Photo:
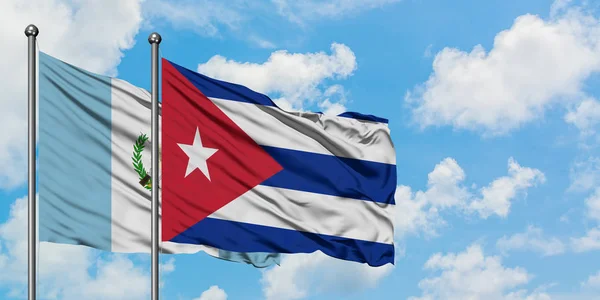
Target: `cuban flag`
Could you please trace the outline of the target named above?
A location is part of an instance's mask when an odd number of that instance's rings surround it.
[[[39,141],[38,145],[39,237],[40,242],[80,245],[117,253],[151,253],[151,191],[153,180],[149,180],[151,156],[151,115],[151,96],[149,92],[126,81],[96,74],[64,62],[40,51],[39,62]],[[267,267],[279,263],[281,254],[256,252],[246,253],[224,250],[204,244],[185,244],[173,242],[162,242],[159,247],[162,253],[174,254],[203,252],[220,259],[251,264],[257,267]],[[159,199],[162,192],[159,184]]]
[[[395,205],[396,171],[395,152],[386,119],[351,112],[332,117],[320,113],[290,112],[279,109],[269,97],[239,85],[209,78],[162,58],[162,240],[166,242],[207,245],[224,250],[240,252],[307,253],[318,251],[335,258],[378,266],[394,262],[392,211]]]

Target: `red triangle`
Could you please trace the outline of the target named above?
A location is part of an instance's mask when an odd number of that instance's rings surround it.
[[[282,170],[281,166],[210,100],[204,95],[167,61],[162,59],[162,88],[163,92],[162,115],[162,241],[168,241],[262,182]],[[193,144],[197,128],[200,132],[203,146],[219,150],[207,160],[211,181],[198,168],[185,177],[188,161],[188,157],[178,144]]]

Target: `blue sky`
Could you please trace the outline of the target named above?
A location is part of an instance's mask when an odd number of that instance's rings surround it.
[[[374,269],[354,263],[334,260],[319,254],[286,256],[281,266],[265,270],[218,260],[203,254],[163,257],[162,298],[166,299],[600,299],[600,101],[600,5],[592,1],[510,1],[374,0],[369,2],[332,0],[301,2],[282,0],[248,2],[235,0],[224,6],[220,1],[107,1],[101,5],[88,1],[30,1],[27,5],[11,0],[0,7],[1,35],[7,46],[0,48],[4,58],[0,75],[0,86],[7,95],[1,100],[0,125],[6,129],[0,139],[0,270],[0,296],[7,299],[22,298],[26,288],[25,241],[26,202],[16,200],[26,196],[26,112],[25,25],[35,22],[40,28],[40,50],[94,72],[116,76],[144,88],[149,88],[150,50],[146,37],[155,30],[162,35],[161,54],[165,58],[208,75],[241,83],[269,95],[281,106],[332,113],[347,109],[388,118],[396,149],[398,177],[396,229],[397,265]],[[113,255],[79,247],[41,245],[40,282],[44,298],[71,299],[147,299],[149,290],[150,259],[144,255]]]

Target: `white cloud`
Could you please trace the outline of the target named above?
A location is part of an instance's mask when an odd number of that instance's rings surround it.
[[[575,252],[584,252],[596,250],[600,250],[600,228],[594,228],[589,230],[585,236],[577,238],[571,238],[571,243],[572,247]]]
[[[160,269],[160,274],[166,274],[171,273],[175,271],[175,263],[174,265],[175,259],[171,257],[169,260],[164,263],[162,263],[159,265]]]
[[[488,135],[504,134],[534,120],[541,118],[548,108],[557,103],[561,105],[581,100],[585,97],[582,90],[584,82],[594,73],[600,70],[600,21],[578,9],[564,9],[558,2],[552,17],[547,20],[528,14],[517,17],[512,27],[497,34],[494,40],[493,48],[487,53],[481,45],[476,45],[470,53],[453,48],[445,48],[436,55],[433,64],[433,72],[425,83],[408,92],[405,99],[412,106],[414,119],[422,128],[440,125],[450,125],[457,129],[473,130]]]
[[[435,207],[431,205],[426,197],[414,197],[409,186],[398,186],[395,193],[396,207],[396,213],[394,231],[396,236],[400,239],[410,234],[414,234],[422,232],[427,236],[436,236],[438,228],[443,226],[447,223],[439,216],[439,210]]]
[[[528,226],[526,232],[515,234],[510,237],[504,236],[497,241],[496,246],[500,251],[505,252],[516,250],[528,250],[538,252],[545,256],[551,256],[561,254],[565,252],[566,248],[563,242],[556,238],[548,238],[543,236],[543,232],[541,229],[534,226]]]
[[[596,188],[595,192],[585,199],[585,203],[587,210],[587,216],[591,219],[598,221],[600,224],[600,187]]]
[[[199,298],[195,298],[194,300],[227,300],[227,295],[223,289],[221,289],[217,286],[211,286],[208,290],[204,291]]]
[[[485,256],[480,245],[474,243],[463,252],[457,254],[451,253],[444,255],[440,253],[432,255],[425,264],[424,268],[433,272],[440,272],[434,276],[419,281],[419,287],[423,292],[421,297],[409,299],[445,299],[449,300],[460,299],[549,299],[545,294],[538,292],[529,295],[523,290],[516,291],[512,290],[529,282],[533,276],[521,267],[510,268],[503,265],[500,256]]]
[[[238,1],[230,1],[224,2],[208,0],[187,0],[174,2],[162,0],[147,0],[144,6],[144,14],[154,22],[161,20],[167,20],[175,29],[186,29],[191,30],[199,34],[209,36],[218,36],[220,33],[219,26],[225,26],[230,29],[237,29],[246,21],[247,17],[242,13],[245,3]]]
[[[361,0],[307,0],[302,1],[286,0],[271,0],[277,7],[278,13],[288,18],[291,21],[303,25],[305,21],[321,18],[339,18],[343,16],[356,13],[360,11],[373,9],[382,7],[389,4],[398,2],[401,0],[371,0],[367,1]]]
[[[535,291],[530,294],[525,290],[519,290],[519,291],[508,293],[504,298],[504,300],[549,300],[554,299],[559,300],[554,297],[555,296],[549,294],[542,290],[543,291]]]
[[[400,237],[406,234],[421,232],[431,236],[436,235],[436,229],[447,224],[440,216],[440,212],[450,209],[454,209],[468,213],[478,213],[481,218],[486,218],[494,214],[501,217],[506,217],[509,213],[511,204],[519,192],[523,192],[536,184],[544,181],[544,174],[539,170],[520,166],[512,157],[508,159],[508,175],[496,179],[487,186],[477,191],[473,188],[467,187],[464,183],[466,176],[464,171],[453,158],[446,158],[436,166],[428,176],[427,190],[412,193],[411,188],[407,186],[399,186],[396,191],[396,221],[395,232]]]
[[[437,164],[432,172],[428,174],[428,190],[423,194],[433,206],[440,208],[444,208],[462,205],[470,195],[466,188],[459,184],[466,178],[464,171],[453,158],[447,158],[438,164]],[[418,192],[416,197],[421,196]]]
[[[508,167],[509,176],[502,177],[495,180],[488,186],[483,188],[481,192],[483,197],[470,203],[470,209],[478,212],[482,218],[486,218],[493,214],[496,214],[502,217],[506,217],[509,212],[511,204],[510,200],[515,198],[517,192],[525,191],[529,188],[538,184],[545,182],[545,176],[540,170],[520,166],[513,158],[509,158]]]
[[[346,94],[343,86],[339,85],[334,85],[326,89],[324,93],[325,99],[318,103],[318,107],[324,110],[323,113],[329,115],[338,115],[346,111],[345,105],[347,102]]]
[[[314,53],[290,53],[283,50],[273,52],[265,63],[243,63],[228,59],[219,55],[214,56],[205,63],[198,66],[198,72],[211,77],[244,85],[258,92],[267,94],[273,98],[281,97],[275,100],[278,104],[285,102],[284,106],[292,107],[296,109],[302,109],[305,104],[312,104],[319,99],[330,97],[339,93],[339,88],[329,89],[324,92],[320,89],[324,80],[329,79],[339,80],[349,77],[357,67],[355,55],[350,48],[343,44],[333,43],[331,47],[331,55],[322,52]]]
[[[554,17],[555,16],[569,8],[572,1],[573,0],[555,0],[551,6],[550,11],[550,15]]]
[[[60,295],[60,289],[62,286],[62,299],[148,299],[150,287],[149,277],[143,269],[135,266],[132,261],[123,256],[117,256],[109,261],[97,260],[97,272],[95,277],[86,276],[82,279],[57,282],[52,283],[52,287],[57,290],[57,294]],[[89,267],[87,264],[91,260],[88,260],[85,265],[78,266],[82,271]],[[63,269],[61,273],[72,272],[70,269]]]
[[[323,102],[318,105],[320,108],[324,109],[323,113],[329,115],[338,115],[346,111],[346,107],[341,103],[337,102],[336,103],[332,103],[329,99],[325,99]]]
[[[255,35],[251,35],[248,39],[259,47],[265,49],[272,49],[277,47],[274,43],[270,41]]]
[[[1,63],[0,86],[4,96],[0,98],[0,128],[4,129],[0,137],[0,188],[10,188],[23,184],[26,178],[27,116],[27,56],[27,40],[24,34],[24,28],[32,22],[41,30],[38,38],[39,50],[94,72],[115,75],[124,50],[131,48],[134,44],[134,37],[137,33],[142,20],[140,0],[128,1],[112,0],[102,1],[34,0],[30,1],[4,0],[0,12],[0,38],[5,45],[13,46],[0,48]]]
[[[596,227],[598,228],[593,228],[588,231],[585,236],[575,238],[571,238],[571,246],[575,252],[585,252],[589,251],[600,250],[600,227]],[[600,188],[597,187],[592,194],[589,195],[584,201],[586,209],[586,216],[591,220],[596,221],[599,226],[600,224]]]
[[[165,262],[159,263],[159,288],[163,288],[165,284],[165,276],[175,271],[175,259],[172,257]]]
[[[574,163],[570,170],[571,184],[567,190],[572,191],[585,192],[593,189],[600,185],[600,157],[590,157],[584,161],[579,161]]]
[[[427,46],[423,54],[424,57],[426,58],[430,58],[433,54],[432,52],[433,44],[431,44]]]
[[[590,275],[586,281],[581,283],[582,287],[587,288],[596,289],[600,290],[600,271],[599,271],[594,275]]]
[[[565,121],[574,125],[580,130],[583,136],[589,136],[595,134],[595,130],[598,124],[600,124],[600,102],[594,99],[589,98],[579,103],[577,107],[569,112],[565,116]]]
[[[39,248],[38,290],[41,298],[80,299],[148,299],[150,289],[150,279],[145,268],[136,267],[133,262],[124,255],[111,255],[106,259],[99,257],[100,252],[87,247],[46,243],[40,243]],[[27,278],[27,197],[18,199],[11,207],[10,214],[8,221],[0,225],[0,281],[0,286],[7,288],[12,296],[24,296],[26,292]]]
[[[395,197],[396,203],[395,234],[400,238],[408,234],[415,233],[422,231],[429,236],[437,235],[436,229],[446,224],[439,216],[439,212],[445,209],[463,207],[470,197],[469,191],[461,184],[465,177],[464,171],[453,158],[446,158],[434,167],[433,171],[428,174],[427,191],[418,191],[413,194],[410,187],[402,185],[397,188]]]
[[[281,23],[281,16],[294,23],[302,26],[306,25],[305,21],[311,20],[336,18],[380,7],[390,3],[398,2],[401,0],[371,0],[367,1],[355,0],[315,0],[293,1],[283,0],[261,1],[233,0],[224,1],[208,0],[181,0],[177,1],[157,0],[145,0],[143,8],[145,17],[153,22],[146,22],[146,27],[152,27],[161,21],[166,21],[175,28],[190,30],[200,35],[221,38],[228,32],[261,48],[268,49],[277,48],[273,42],[257,35],[252,25],[266,20],[270,27],[275,21]]]
[[[335,259],[319,252],[309,254],[295,254],[282,257],[281,265],[264,271],[261,281],[263,286],[263,292],[267,300],[284,300],[303,299],[312,294],[327,293],[333,293],[349,295],[358,291],[375,287],[379,281],[391,272],[394,267],[389,264],[379,267],[371,267],[367,265]]]

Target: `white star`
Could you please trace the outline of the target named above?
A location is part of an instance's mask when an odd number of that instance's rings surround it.
[[[201,170],[206,177],[210,180],[210,175],[208,170],[207,161],[218,149],[209,148],[203,147],[200,135],[198,128],[197,127],[195,137],[193,145],[182,144],[178,144],[181,149],[187,154],[188,158],[188,163],[186,173],[184,177],[186,177],[197,168]]]

